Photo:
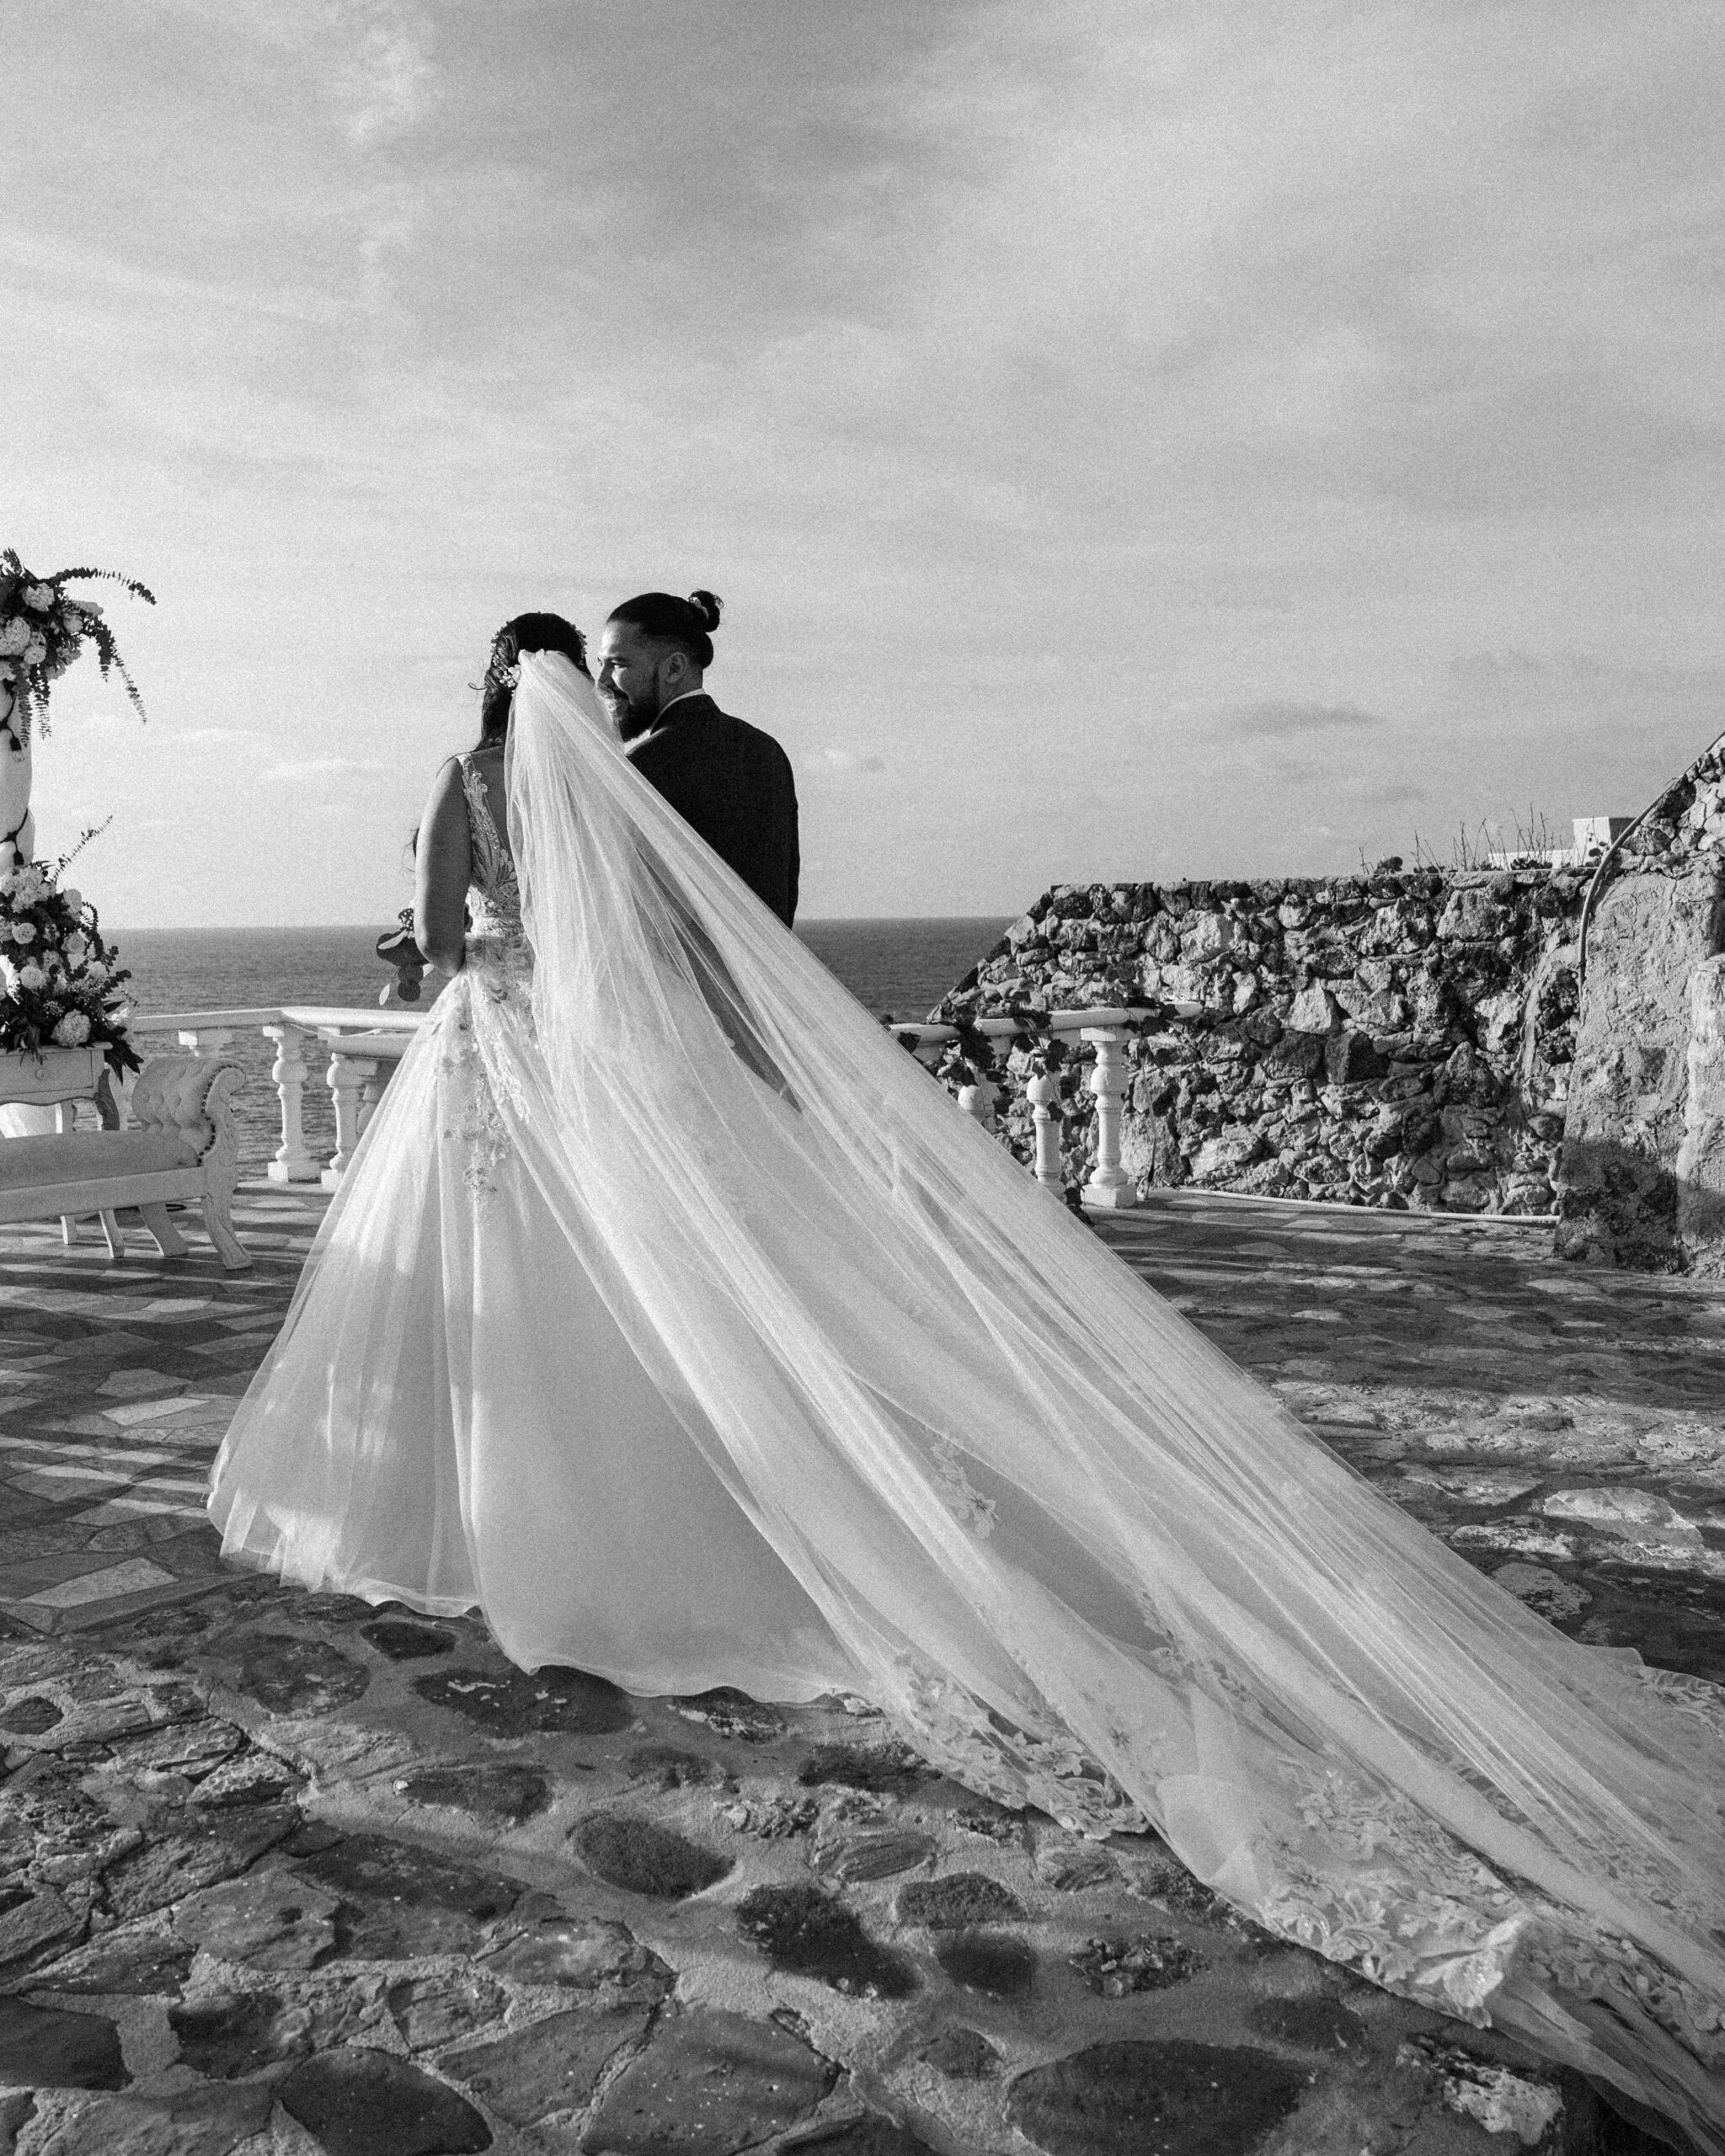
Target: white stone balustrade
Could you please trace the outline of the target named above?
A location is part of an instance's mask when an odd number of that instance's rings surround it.
[[[128,1023],[139,1047],[166,1035],[202,1058],[218,1054],[238,1037],[256,1031],[276,1046],[271,1073],[280,1102],[281,1139],[266,1173],[278,1182],[338,1184],[374,1112],[393,1067],[431,1013],[332,1006],[264,1006],[168,1013],[135,1013]],[[1147,1006],[1055,1011],[1038,1030],[1093,1047],[1096,1059],[1085,1084],[1097,1102],[1097,1158],[1081,1193],[1085,1203],[1116,1210],[1137,1203],[1136,1183],[1120,1165],[1120,1141],[1124,1096],[1131,1075],[1124,1051],[1133,1025],[1156,1014]],[[1060,1081],[1047,1075],[1030,1078],[1024,1089],[1034,1125],[1034,1175],[1039,1183],[1058,1193],[1061,1183]],[[328,1164],[320,1161],[306,1142],[302,1118],[303,1095],[312,1052],[328,1059],[323,1074],[334,1107],[337,1146]],[[953,1025],[916,1022],[893,1024],[889,1030],[931,1067],[961,1033]],[[985,1129],[995,1129],[1002,1094],[994,1078],[985,1072],[958,1091],[958,1105]],[[987,1016],[964,1030],[995,1043],[997,1054],[1028,1030],[1021,1018]]]
[[[1148,1006],[1055,1011],[1048,1014],[1043,1031],[1065,1040],[1081,1039],[1095,1049],[1095,1062],[1085,1084],[1097,1102],[1097,1158],[1081,1194],[1085,1203],[1108,1209],[1124,1209],[1138,1203],[1135,1179],[1122,1168],[1120,1146],[1124,1098],[1131,1075],[1124,1050],[1133,1026],[1156,1014]],[[1046,1075],[1031,1078],[1024,1087],[1034,1127],[1034,1174],[1039,1184],[1058,1192],[1061,1187],[1060,1086],[1057,1077]],[[918,1059],[933,1067],[944,1048],[962,1037],[957,1027],[929,1022],[893,1022],[894,1037],[912,1045]],[[958,1106],[988,1127],[993,1126],[999,1088],[986,1078],[957,1090]],[[979,1019],[965,1030],[1003,1045],[1029,1030],[1020,1018],[992,1017]]]
[[[147,1043],[169,1038],[202,1059],[217,1055],[238,1037],[254,1032],[275,1042],[276,1053],[271,1071],[280,1103],[281,1140],[266,1170],[270,1180],[286,1183],[318,1182],[335,1187],[377,1104],[388,1074],[430,1015],[428,1011],[392,1011],[380,1018],[377,1010],[343,1006],[259,1006],[168,1013],[133,1012],[127,1027],[141,1052]],[[305,1141],[302,1112],[304,1087],[309,1073],[307,1051],[315,1049],[328,1057],[326,1077],[335,1110],[337,1149],[327,1165],[320,1161]]]

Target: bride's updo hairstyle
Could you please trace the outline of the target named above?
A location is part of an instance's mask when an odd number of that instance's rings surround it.
[[[585,675],[588,674],[585,638],[579,630],[563,617],[543,612],[529,612],[510,619],[495,635],[481,692],[481,747],[501,744],[507,732],[520,658],[524,654],[546,651],[562,653]]]
[[[695,669],[703,670],[713,664],[714,653],[710,634],[719,624],[723,602],[709,590],[696,590],[686,600],[662,592],[646,593],[626,601],[612,611],[608,621],[634,627],[645,639],[685,652]]]

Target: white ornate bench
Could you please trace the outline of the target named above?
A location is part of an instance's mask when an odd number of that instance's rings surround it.
[[[0,1223],[99,1214],[112,1258],[124,1256],[116,1209],[136,1207],[164,1257],[184,1256],[189,1246],[167,1213],[168,1203],[200,1203],[205,1229],[225,1267],[240,1270],[253,1262],[232,1230],[231,1204],[238,1176],[238,1139],[228,1097],[245,1075],[240,1065],[219,1059],[167,1055],[147,1059],[130,1092],[132,1128],[0,1138]]]

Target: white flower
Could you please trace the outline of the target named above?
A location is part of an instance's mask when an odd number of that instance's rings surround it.
[[[88,940],[81,931],[74,931],[66,937],[63,947],[66,959],[71,964],[76,966],[81,964],[88,954]]]
[[[31,633],[29,626],[22,616],[13,616],[0,624],[0,655],[14,656],[24,653],[30,640]]]
[[[84,903],[80,891],[76,887],[67,887],[61,894],[63,901],[74,915],[79,914]]]
[[[32,993],[46,987],[47,976],[40,966],[32,962],[25,963],[19,971],[18,979],[20,989]]]
[[[55,598],[54,587],[46,584],[33,584],[24,588],[24,596],[25,606],[35,612],[46,612],[52,608]]]
[[[100,961],[92,961],[85,969],[83,978],[86,985],[99,989],[105,985],[109,978],[109,968]]]
[[[88,1041],[91,1029],[91,1021],[83,1011],[72,1011],[62,1017],[53,1028],[51,1038],[62,1045],[74,1048]]]
[[[41,665],[47,655],[47,643],[40,632],[31,635],[22,653],[26,665],[34,667]]]
[[[10,939],[17,945],[26,947],[36,941],[37,931],[34,923],[28,921],[13,922],[10,926]]]

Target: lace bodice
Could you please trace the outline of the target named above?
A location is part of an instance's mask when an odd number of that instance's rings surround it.
[[[468,900],[470,926],[467,942],[469,963],[498,963],[526,954],[520,890],[513,859],[499,832],[490,810],[486,784],[473,755],[463,754],[459,760],[469,823],[473,867]]]

